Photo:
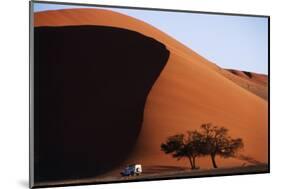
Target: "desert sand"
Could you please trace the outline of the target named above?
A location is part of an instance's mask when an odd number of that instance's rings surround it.
[[[251,73],[251,77],[240,71],[226,70],[207,60],[181,43],[154,27],[137,19],[111,11],[94,9],[70,9],[66,10],[48,11],[35,13],[34,18],[34,23],[35,27],[44,26],[57,26],[90,25],[110,26],[128,29],[142,33],[142,34],[155,39],[166,45],[170,52],[170,56],[167,63],[150,92],[146,101],[142,127],[133,151],[129,154],[128,158],[115,169],[105,175],[114,175],[118,174],[121,168],[130,163],[141,163],[146,171],[152,170],[156,167],[163,167],[163,171],[175,170],[180,167],[189,167],[187,160],[182,160],[178,161],[160,151],[160,144],[165,141],[168,136],[199,128],[201,124],[211,122],[216,125],[223,126],[229,129],[232,137],[240,137],[244,140],[245,147],[240,153],[253,159],[257,162],[264,163],[268,163],[268,127],[267,76]],[[245,163],[250,165],[250,162],[232,158],[228,159],[224,159],[217,157],[217,163],[219,167],[231,167],[240,166]],[[202,168],[212,168],[210,157],[205,158],[199,158],[197,164]]]

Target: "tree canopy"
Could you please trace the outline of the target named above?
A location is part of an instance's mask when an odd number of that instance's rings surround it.
[[[168,154],[172,154],[173,157],[178,159],[178,160],[182,158],[188,158],[189,161],[192,169],[196,169],[196,161],[195,163],[196,157],[197,157],[202,155],[203,154],[197,150],[201,148],[200,146],[201,144],[201,135],[199,132],[195,131],[189,131],[188,130],[187,135],[181,134],[175,135],[168,138],[166,142],[161,145],[161,150]]]
[[[193,131],[189,131],[185,134],[179,134],[169,137],[166,142],[161,144],[161,150],[167,154],[172,154],[173,157],[178,159],[187,158],[189,161],[192,169],[196,169],[196,163],[195,161],[197,157],[210,155],[212,162],[214,168],[217,168],[215,157],[218,155],[224,158],[235,157],[238,150],[243,148],[243,142],[241,138],[237,138],[235,139],[231,138],[228,134],[228,130],[224,127],[213,126],[210,122],[206,124],[202,124],[199,131],[195,130]]]
[[[211,123],[206,123],[208,124],[202,124],[201,126],[202,140],[202,146],[203,148],[199,150],[205,155],[210,155],[211,157],[212,163],[214,168],[218,168],[215,159],[216,155],[218,155],[224,158],[234,157],[236,155],[237,151],[243,147],[243,142],[241,138],[232,139],[228,134],[228,130],[224,127],[220,127],[212,125]]]

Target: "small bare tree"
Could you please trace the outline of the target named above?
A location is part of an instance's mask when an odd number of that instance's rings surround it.
[[[167,139],[166,143],[161,144],[161,150],[168,154],[172,154],[173,157],[178,159],[187,158],[189,161],[191,168],[192,169],[196,169],[196,157],[200,156],[203,154],[199,151],[202,147],[199,146],[202,144],[201,139],[202,141],[202,136],[199,132],[195,131],[188,131],[187,134],[188,135],[180,134],[172,136]]]
[[[213,167],[216,168],[218,167],[215,159],[217,155],[224,158],[235,157],[239,149],[243,148],[243,142],[241,138],[237,138],[235,139],[231,138],[228,134],[228,129],[222,127],[214,126],[210,123],[202,124],[200,131],[188,131],[186,135],[182,134],[175,135],[168,138],[166,142],[161,144],[161,150],[167,154],[172,154],[173,157],[178,159],[186,158],[188,159],[192,169],[196,169],[196,157],[210,155]]]
[[[241,138],[232,139],[228,134],[228,129],[221,127],[214,126],[210,123],[206,123],[208,124],[202,124],[201,127],[202,133],[201,131],[202,137],[201,143],[202,141],[200,152],[206,155],[210,155],[211,157],[212,163],[214,168],[218,167],[216,163],[215,157],[218,155],[225,158],[234,157],[239,149],[243,148],[243,142]]]

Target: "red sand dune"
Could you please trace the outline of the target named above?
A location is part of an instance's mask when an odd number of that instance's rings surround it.
[[[268,79],[266,75],[262,74],[253,73],[249,72],[242,71],[230,69],[228,71],[238,76],[246,79],[256,83],[259,84],[266,86],[267,86],[268,82]]]
[[[261,97],[266,100],[268,100],[268,79],[266,75],[253,73],[240,71],[236,70],[227,70],[221,69],[220,72],[226,77],[240,86],[249,91]]]
[[[147,100],[145,109],[142,129],[140,133],[136,147],[127,160],[120,165],[121,167],[129,163],[140,163],[144,165],[144,170],[159,166],[189,166],[188,162],[184,160],[177,161],[169,156],[160,151],[160,144],[165,141],[167,137],[179,133],[198,128],[203,123],[211,122],[218,125],[227,127],[230,131],[230,136],[243,138],[245,146],[241,153],[263,163],[268,163],[268,103],[265,99],[267,98],[267,77],[255,74],[251,80],[242,72],[235,73],[221,69],[171,37],[150,25],[131,17],[107,10],[89,9],[70,9],[68,10],[49,11],[36,13],[34,21],[35,26],[54,26],[77,25],[100,25],[120,27],[132,30],[154,38],[159,41],[165,44],[170,51],[170,57],[164,69],[150,92]],[[218,166],[241,166],[245,161],[234,159],[227,159],[217,158]],[[205,158],[199,158],[198,165],[202,168],[211,168],[211,160],[207,157]],[[257,88],[255,93],[240,86],[248,82]],[[118,173],[118,169],[109,174]],[[262,93],[262,95],[255,95]]]

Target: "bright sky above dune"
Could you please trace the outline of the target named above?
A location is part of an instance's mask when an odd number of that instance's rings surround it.
[[[268,74],[268,19],[264,17],[234,16],[192,13],[173,12],[146,10],[142,10],[114,8],[101,8],[104,9],[108,9],[131,16],[144,21],[150,24],[168,34],[209,60],[224,68],[228,68],[259,73]],[[51,10],[71,8],[91,8],[89,7],[52,4],[34,3],[34,10],[35,12],[47,10]]]

